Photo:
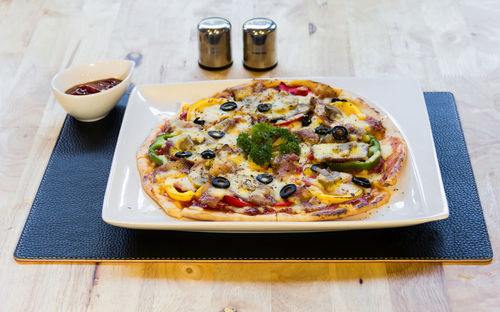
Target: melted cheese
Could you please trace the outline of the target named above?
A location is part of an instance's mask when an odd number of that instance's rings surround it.
[[[228,118],[226,117],[231,116],[231,112],[226,112],[220,109],[220,105],[212,105],[214,106],[206,107],[203,111],[200,115],[199,114],[200,119],[205,120],[206,123],[210,123],[223,119]]]
[[[384,159],[388,158],[393,152],[392,146],[389,144],[385,144],[381,143],[381,154]]]
[[[369,145],[365,143],[355,142],[350,142],[346,143],[331,143],[314,145],[312,148],[314,159],[318,161],[325,161],[329,160],[338,161],[345,161],[351,159],[355,159],[364,160],[368,159],[368,151]]]
[[[188,177],[184,174],[178,175],[180,174],[175,174],[176,172],[171,171],[166,173],[157,175],[155,180],[159,183],[161,191],[165,192],[166,188],[169,186],[176,184],[185,190],[196,190],[196,189],[191,182]]]
[[[219,188],[211,187],[208,192],[209,194],[210,195],[218,198],[222,198],[223,197],[229,193],[227,189],[223,189]]]
[[[238,166],[238,165],[242,164],[245,160],[245,159],[242,154],[232,154],[234,155],[229,155],[227,156],[227,160],[231,161],[234,164]]]

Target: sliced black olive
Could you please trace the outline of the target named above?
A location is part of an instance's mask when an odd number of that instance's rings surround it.
[[[301,122],[302,120],[302,126],[304,127],[308,126],[312,123],[312,119],[311,121],[309,114],[304,114],[302,117]]]
[[[212,159],[216,157],[216,154],[211,150],[206,150],[202,152],[201,155],[203,159]]]
[[[371,186],[371,184],[369,180],[365,178],[359,177],[353,177],[352,180],[352,182],[362,187],[366,188],[370,188]]]
[[[263,103],[265,104],[259,104],[257,107],[257,108],[259,112],[266,112],[270,110],[272,105],[268,103]]]
[[[266,184],[272,183],[273,179],[272,175],[268,174],[260,174],[255,178],[260,182]]]
[[[319,164],[315,164],[310,167],[311,171],[313,171],[315,173],[319,173],[318,170],[319,169],[325,169],[327,168],[327,164],[325,163],[317,163]]]
[[[225,133],[223,131],[215,130],[211,130],[213,131],[208,131],[208,134],[212,137],[216,139],[220,139],[220,138],[224,137]]]
[[[192,152],[188,151],[179,151],[174,154],[175,157],[180,158],[186,158],[192,156]]]
[[[329,132],[330,134],[331,128],[324,126],[319,126],[315,128],[315,133],[319,134],[320,135],[327,135]]]
[[[205,122],[206,121],[199,118],[201,117],[196,117],[193,122],[193,123],[197,124],[201,126],[204,126]]]
[[[339,140],[343,140],[347,139],[348,135],[348,131],[345,127],[341,126],[335,126],[332,131],[332,134],[335,139]]]
[[[285,120],[285,117],[275,117],[277,118],[272,118],[270,121],[270,123],[275,123],[281,120]]]
[[[221,110],[226,111],[231,111],[237,108],[237,104],[234,102],[227,102],[223,104],[220,107]]]
[[[280,196],[284,199],[286,199],[292,195],[294,194],[297,189],[296,185],[294,184],[287,184],[282,188],[280,192]]]
[[[230,187],[230,183],[229,180],[223,177],[217,177],[212,180],[212,185],[217,188],[221,188],[226,189]]]
[[[333,97],[331,101],[332,103],[337,102],[347,102],[347,101],[346,99],[342,99],[334,97],[334,99]]]

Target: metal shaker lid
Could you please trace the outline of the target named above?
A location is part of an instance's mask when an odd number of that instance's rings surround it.
[[[202,68],[209,69],[223,69],[232,65],[231,46],[230,36],[231,32],[231,25],[229,21],[220,17],[209,17],[200,21],[197,27],[199,40],[199,64]]]
[[[276,40],[276,30],[277,26],[274,21],[266,18],[255,18],[249,20],[244,23],[242,29],[243,29],[244,61],[243,63],[245,67],[254,70],[267,70],[272,68],[277,65]]]

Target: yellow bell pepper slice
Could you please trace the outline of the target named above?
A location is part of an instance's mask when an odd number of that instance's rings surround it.
[[[307,168],[303,170],[303,174],[309,176],[316,174],[317,173],[315,173],[309,168]]]
[[[203,184],[202,187],[201,185],[195,193],[194,196],[197,198],[199,198],[201,195],[203,187]]]
[[[209,106],[216,105],[220,105],[228,101],[226,99],[218,98],[207,98],[198,101],[192,104],[188,111],[186,118],[187,121],[191,121],[195,112],[198,110],[201,110]]]
[[[166,187],[166,191],[169,197],[172,199],[180,201],[189,201],[194,197],[195,193],[193,191],[179,192],[173,185],[169,185]]]
[[[335,106],[345,114],[347,115],[351,115],[353,114],[357,116],[360,120],[365,120],[366,116],[361,110],[361,109],[354,104],[348,101],[346,102],[340,101],[338,101],[334,103]]]
[[[183,178],[187,176],[185,173],[179,172],[172,172],[168,174],[167,173],[166,178]]]
[[[329,205],[334,204],[342,203],[351,200],[355,199],[359,197],[363,194],[363,190],[361,188],[356,191],[356,193],[351,193],[344,195],[338,195],[326,194],[322,192],[318,189],[314,187],[310,187],[309,189],[312,194],[322,202]]]

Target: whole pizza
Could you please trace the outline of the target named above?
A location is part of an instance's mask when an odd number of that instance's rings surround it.
[[[381,114],[364,100],[337,88],[307,80],[282,81],[278,80],[255,80],[250,83],[233,87],[189,105],[185,103],[174,117],[159,124],[146,139],[137,154],[137,163],[144,190],[172,217],[183,219],[234,221],[316,221],[333,220],[362,213],[386,204],[391,196],[391,187],[395,185],[407,156],[407,149],[404,139],[389,117]]]

